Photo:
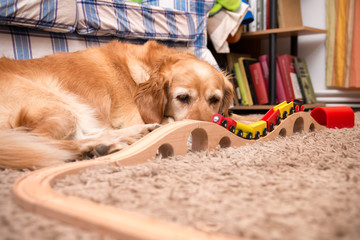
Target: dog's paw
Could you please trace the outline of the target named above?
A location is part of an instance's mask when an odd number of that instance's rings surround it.
[[[84,159],[91,159],[103,156],[119,151],[141,139],[144,136],[153,131],[161,126],[160,124],[143,124],[141,125],[137,125],[127,128],[108,131],[103,133],[99,138],[90,140],[86,142],[83,146],[82,151],[82,155]]]
[[[161,127],[161,124],[155,123],[153,124],[147,124],[143,125],[143,129],[145,132],[144,136],[145,134],[146,136],[146,134],[151,132],[155,130],[156,129]]]
[[[116,143],[110,144],[99,144],[83,152],[83,154],[82,154],[84,159],[93,159],[99,157],[105,156],[119,151],[127,147],[136,141],[137,140],[125,138],[120,141]]]
[[[110,146],[108,145],[103,144],[99,144],[90,150],[85,152],[84,155],[88,158],[92,159],[97,157],[104,156],[109,154]]]

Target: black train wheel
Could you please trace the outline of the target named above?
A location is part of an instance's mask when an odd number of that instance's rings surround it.
[[[227,120],[223,120],[221,123],[221,127],[222,126],[225,128],[227,128],[228,124]]]
[[[284,111],[282,118],[282,119],[286,119],[288,114],[287,111]]]
[[[292,108],[294,107],[290,108],[289,116],[290,115],[294,113],[294,108]]]
[[[269,130],[270,130],[271,133],[274,129],[274,123],[271,123],[270,126]]]
[[[253,138],[258,139],[260,138],[260,132],[258,130],[255,134],[255,137]]]
[[[276,125],[279,125],[281,122],[281,117],[279,115],[277,118]]]
[[[229,130],[231,131],[229,132],[235,133],[235,127],[233,126],[231,126]]]
[[[243,137],[243,131],[242,130],[238,130],[237,135],[237,136],[242,137]]]
[[[267,134],[267,129],[265,128],[264,127],[262,136],[266,136]]]
[[[248,134],[247,132],[246,139],[252,139],[252,133],[250,131]]]

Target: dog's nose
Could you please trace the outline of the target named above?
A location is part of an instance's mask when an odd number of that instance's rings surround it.
[[[186,118],[188,119],[206,121],[211,121],[212,116],[214,113],[206,106],[200,105],[200,104],[198,105],[193,107],[189,112]]]

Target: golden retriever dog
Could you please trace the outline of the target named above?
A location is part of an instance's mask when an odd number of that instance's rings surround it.
[[[143,45],[136,45],[115,41],[105,45],[71,53],[58,53],[37,59],[27,60],[13,60],[0,57],[0,168],[38,168],[58,163],[105,155],[122,149],[152,130],[159,124],[186,119],[210,121],[213,114],[222,112],[226,114],[231,103],[233,94],[233,88],[226,75],[209,64],[189,53],[177,51],[151,41]]]

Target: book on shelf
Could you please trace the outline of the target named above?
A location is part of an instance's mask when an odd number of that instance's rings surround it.
[[[269,104],[269,57],[267,54],[261,55],[258,59],[247,57],[239,57],[237,61],[233,60],[240,55],[236,54],[232,56],[232,60],[228,59],[232,65],[233,73],[234,77],[233,82],[235,94],[235,105],[243,105],[248,106]],[[316,103],[316,98],[305,60],[288,54],[278,55],[277,58],[278,64],[276,64],[276,90],[275,95],[277,104],[286,101],[290,101],[294,99],[302,100],[308,104],[312,104]],[[285,67],[287,75],[283,76],[280,69]],[[287,79],[288,89],[284,86],[285,82],[283,77]],[[300,95],[295,93],[294,88],[298,88]],[[295,78],[297,87],[295,85],[291,78]],[[291,88],[293,96],[287,92]]]
[[[257,31],[257,0],[250,0],[248,1],[250,9],[253,15],[253,20],[248,26],[248,30],[249,32],[253,32]]]
[[[235,80],[233,80],[234,92],[235,97],[234,98],[234,104],[237,105],[243,105],[242,102],[242,100],[239,88],[236,84]]]
[[[248,31],[251,32],[260,31],[264,30],[269,29],[270,13],[270,0],[249,0],[250,10],[252,11],[254,19],[252,23],[249,24],[249,26]]]
[[[283,82],[280,71],[278,64],[276,64],[276,94],[277,103],[280,103],[287,100],[286,95],[286,94]]]
[[[277,4],[278,14],[277,12],[278,22],[279,28],[285,28],[290,27],[303,26],[302,19],[301,8],[301,4],[300,0],[277,0]]]
[[[251,76],[257,101],[258,105],[263,105],[269,103],[268,92],[268,91],[266,87],[264,76],[262,69],[262,68],[259,62],[257,62],[250,65],[249,64],[249,69]]]
[[[264,30],[269,29],[270,13],[270,0],[249,0],[249,2],[250,8],[253,14],[254,18],[253,22],[249,24],[249,26],[248,31],[251,32],[260,31]]]
[[[256,31],[264,30],[263,25],[264,9],[263,0],[257,0],[256,6],[257,5],[256,13],[257,17],[256,26]]]
[[[230,80],[233,86],[233,90],[234,92],[233,101],[234,105],[242,105],[242,100],[241,96],[237,82],[236,75],[235,77],[235,72],[233,69],[232,73],[234,77],[230,78]]]
[[[305,59],[299,58],[294,58],[293,61],[294,67],[296,71],[297,76],[300,87],[303,94],[305,103],[309,104],[313,104],[317,102],[315,93],[313,88],[312,83]]]
[[[234,63],[234,70],[237,84],[241,97],[242,101],[242,105],[249,105],[249,100],[248,100],[250,96],[247,95],[247,93],[243,78],[242,73],[240,69],[240,67],[239,62],[235,62],[237,63]]]
[[[276,86],[276,103],[280,103],[287,100],[280,72],[278,64],[276,66],[276,80],[275,78]],[[264,55],[259,56],[259,61],[261,64],[264,76],[267,91],[269,94],[269,56],[268,54],[264,54]]]
[[[255,61],[257,60],[252,58],[246,57],[240,57],[238,60],[242,77],[244,85],[245,85],[246,94],[248,97],[249,106],[254,105],[253,99],[252,97],[250,88],[249,83],[246,72],[245,67],[243,61],[246,60],[255,60]]]
[[[295,98],[293,99],[303,100],[303,95],[301,91],[299,83],[297,77],[293,62],[293,59],[296,57],[288,54],[285,54],[286,60],[287,58],[287,63],[289,66],[290,72],[290,76],[291,82],[293,89]]]
[[[277,65],[279,65],[279,68],[285,91],[287,101],[291,101],[291,100],[296,98],[295,95],[294,91],[291,77],[292,75],[295,71],[292,64],[292,59],[289,54],[286,54],[282,55],[277,55]]]
[[[241,62],[239,63],[243,65],[243,66],[248,84],[253,105],[258,105],[256,94],[252,78],[249,67],[252,64],[258,62],[258,60],[257,59],[249,58],[243,58],[242,60],[242,64]]]
[[[264,17],[264,21],[265,29],[264,30],[270,29],[270,8],[271,0],[264,0],[264,5],[266,9],[264,10],[265,14]]]
[[[268,54],[264,54],[264,55],[259,56],[258,60],[262,68],[264,78],[265,82],[265,85],[268,92],[269,90],[269,56]]]
[[[249,56],[245,54],[233,53],[229,53],[226,55],[227,63],[227,70],[228,72],[232,72],[233,76],[234,93],[238,95],[236,96],[238,100],[237,102],[234,98],[236,106],[237,105],[249,105],[248,99],[249,97],[243,92],[247,90],[245,89],[244,89],[241,71],[238,69],[235,68],[235,64],[236,62],[239,68],[239,64],[238,59],[241,57],[247,57]],[[239,76],[239,71],[240,71],[240,75]]]

